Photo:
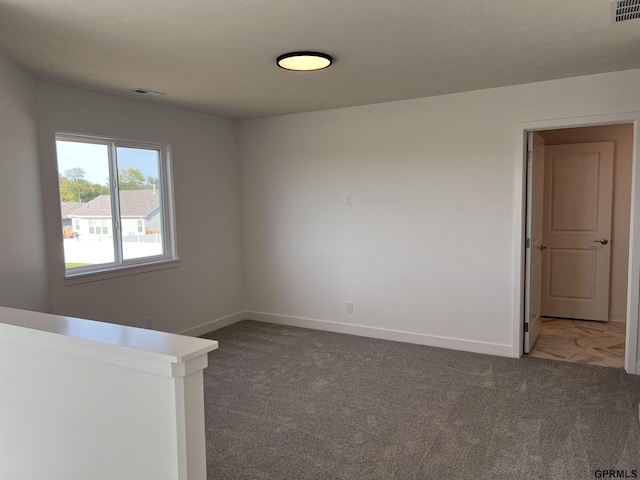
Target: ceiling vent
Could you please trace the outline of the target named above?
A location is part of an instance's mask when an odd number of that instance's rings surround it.
[[[165,94],[164,93],[140,88],[136,88],[136,89],[131,90],[131,92],[142,95],[160,96],[164,96]]]
[[[640,19],[640,0],[612,0],[612,19],[613,23],[617,23],[635,19]]]

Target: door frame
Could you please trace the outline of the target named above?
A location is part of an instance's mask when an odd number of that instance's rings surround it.
[[[513,357],[520,358],[524,353],[524,310],[525,268],[526,202],[526,192],[527,132],[535,131],[618,124],[633,124],[634,130],[632,157],[632,175],[629,254],[625,356],[625,371],[630,374],[640,374],[640,364],[638,357],[638,335],[640,319],[640,168],[638,162],[638,140],[640,136],[640,112],[626,112],[628,113],[609,114],[518,122],[516,126],[515,138],[516,166],[514,214],[516,219],[514,237],[515,256],[514,261],[514,289]]]

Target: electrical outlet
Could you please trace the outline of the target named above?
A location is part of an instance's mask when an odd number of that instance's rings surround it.
[[[353,303],[352,301],[348,301],[346,304],[346,312],[349,313],[353,313]]]
[[[352,204],[351,199],[351,195],[346,195],[344,205],[347,207],[351,207]]]

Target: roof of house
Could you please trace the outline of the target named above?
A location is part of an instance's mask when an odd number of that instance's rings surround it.
[[[150,189],[147,190],[122,190],[119,192],[121,217],[144,217],[148,215],[159,206],[159,194],[157,190],[155,192]],[[70,214],[71,217],[111,217],[111,204],[110,195],[101,195],[90,201],[81,205]]]
[[[68,218],[71,214],[76,211],[79,207],[83,205],[81,202],[61,202],[61,215],[62,219]]]

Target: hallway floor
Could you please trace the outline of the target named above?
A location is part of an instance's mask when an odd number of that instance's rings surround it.
[[[539,358],[619,368],[624,368],[626,324],[621,322],[604,322],[551,318],[542,318],[541,332],[529,356]]]

